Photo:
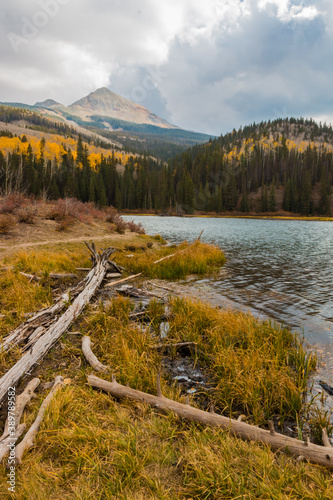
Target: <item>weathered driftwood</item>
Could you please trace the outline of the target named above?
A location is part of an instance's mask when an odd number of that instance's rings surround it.
[[[43,402],[39,410],[36,418],[34,422],[29,429],[23,439],[16,447],[15,453],[16,459],[16,464],[18,465],[22,463],[22,459],[24,452],[31,448],[34,444],[35,438],[40,428],[45,412],[49,405],[52,399],[57,392],[64,384],[63,377],[59,376],[55,378],[55,382],[50,392]]]
[[[140,273],[128,276],[128,277],[112,282],[106,284],[105,287],[106,288],[112,287],[119,284],[133,279],[139,277],[143,275],[143,272],[140,272]],[[164,257],[153,262],[153,264],[156,264],[161,262],[174,256],[183,251],[182,249],[180,252],[177,252],[170,255]],[[153,295],[155,294],[150,294]]]
[[[157,260],[156,262],[155,260],[153,264],[156,264],[168,259],[173,257],[179,253],[182,251],[178,252],[177,252],[166,256],[162,258]]]
[[[106,264],[110,255],[114,250],[110,248],[106,250],[101,254],[98,254],[94,247],[88,246],[92,252],[92,258],[94,266],[83,282],[81,293],[75,299],[62,316],[53,323],[28,351],[22,357],[0,380],[0,404],[6,394],[8,387],[15,386],[20,378],[32,368],[35,364],[39,362],[53,345],[77,318],[100,286],[106,272]]]
[[[93,353],[91,349],[91,340],[89,336],[84,336],[82,339],[82,350],[85,357],[88,362],[92,367],[95,371],[102,372],[108,371],[108,367],[102,364],[98,359]]]
[[[8,435],[10,429],[12,432],[13,426],[17,428],[19,424],[25,408],[26,406],[36,394],[34,392],[40,383],[40,378],[34,378],[29,382],[24,390],[20,395],[16,397],[15,405],[12,411],[10,410],[6,421],[2,437],[1,436],[0,441]]]
[[[26,321],[19,326],[5,337],[0,345],[0,350],[7,350],[17,345],[27,344],[26,349],[34,343],[33,338],[37,339],[37,337],[41,330],[35,331],[41,327],[48,328],[57,320],[57,315],[66,308],[70,300],[78,296],[91,280],[95,273],[95,257],[93,257],[93,266],[89,271],[85,278],[76,286],[63,293],[57,301],[53,305],[43,309],[33,315]],[[91,253],[96,253],[95,246],[86,243]],[[110,250],[110,255],[114,250]],[[108,262],[104,264],[107,266]]]
[[[229,430],[231,434],[246,440],[263,442],[269,445],[276,450],[288,450],[290,453],[308,460],[314,463],[326,466],[333,469],[333,451],[332,447],[314,445],[307,440],[302,441],[280,434],[275,431],[272,423],[270,423],[270,429],[267,430],[213,413],[204,411],[169,399],[162,395],[159,382],[157,388],[157,397],[140,391],[129,388],[117,383],[114,377],[112,382],[105,381],[93,375],[88,375],[88,381],[91,386],[102,390],[120,398],[124,397],[139,401],[145,402],[157,408],[169,411],[171,410],[182,418],[208,425],[217,426]]]
[[[5,456],[6,456],[10,449],[10,448],[22,434],[26,428],[26,424],[19,424],[26,406],[31,400],[35,396],[34,392],[41,381],[37,378],[33,378],[28,384],[23,392],[16,398],[15,405],[12,409],[8,408],[8,415],[4,429],[3,434],[0,438],[0,463]]]
[[[23,342],[38,328],[42,326],[45,327],[50,325],[54,322],[56,317],[67,305],[70,297],[69,292],[65,292],[52,306],[42,309],[6,336],[0,345],[0,349],[7,350],[16,345],[19,345]]]
[[[15,450],[15,446],[16,442],[24,432],[26,428],[26,424],[24,423],[18,426],[16,430],[1,441],[0,442],[0,463],[6,455],[11,452],[14,447]]]
[[[40,281],[41,279],[41,278],[35,275],[28,274],[23,272],[18,273],[28,279],[30,280],[28,281]]]
[[[116,272],[114,273],[110,273],[106,274],[106,279],[113,279],[118,278],[122,275],[120,273]]]
[[[105,287],[106,288],[112,287],[120,283],[122,283],[126,281],[128,281],[137,277],[141,276],[143,274],[141,271],[140,273],[133,275],[131,275],[125,278],[111,282],[106,284]]]

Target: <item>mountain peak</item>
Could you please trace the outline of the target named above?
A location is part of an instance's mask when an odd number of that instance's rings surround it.
[[[72,114],[80,117],[81,119],[86,120],[93,116],[98,115],[102,117],[111,118],[130,122],[138,124],[148,124],[163,128],[177,128],[142,106],[131,101],[113,92],[106,87],[102,87],[73,103],[68,108]]]
[[[45,101],[41,102],[37,102],[33,105],[36,107],[49,108],[54,106],[58,106],[59,104],[59,103],[52,99],[46,99]]]

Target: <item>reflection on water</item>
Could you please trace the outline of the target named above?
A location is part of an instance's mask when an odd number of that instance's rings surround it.
[[[201,239],[208,242],[216,242],[224,251],[228,260],[224,271],[218,279],[209,280],[209,286],[217,293],[227,297],[235,302],[251,308],[291,326],[303,330],[308,341],[312,344],[322,346],[329,358],[333,355],[333,222],[264,220],[216,218],[185,218],[141,216],[135,217],[129,216],[125,218],[141,222],[149,234],[160,234],[171,242],[179,242],[185,239],[192,241],[204,230]]]

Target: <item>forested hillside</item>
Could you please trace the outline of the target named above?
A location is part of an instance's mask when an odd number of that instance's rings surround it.
[[[328,214],[331,209],[331,195],[333,176],[333,131],[331,126],[319,125],[311,120],[289,118],[252,125],[218,138],[203,146],[194,147],[176,158],[171,164],[172,176],[176,181],[175,185],[178,203],[185,206],[188,210],[194,209],[220,212],[237,210],[241,211],[274,212],[278,209],[308,215],[315,213]]]
[[[190,149],[172,159],[167,163],[145,155],[133,155],[114,150],[110,151],[83,141],[81,135],[77,138],[58,135],[39,140],[28,135],[14,136],[9,131],[0,131],[0,187],[2,194],[19,191],[38,196],[44,195],[54,199],[61,197],[75,197],[83,201],[94,201],[102,205],[113,205],[119,209],[147,209],[165,212],[191,213],[195,211],[226,212],[275,212],[279,210],[307,215],[317,214],[329,215],[332,210],[333,152],[333,131],[331,126],[319,125],[310,120],[291,118],[249,126]]]

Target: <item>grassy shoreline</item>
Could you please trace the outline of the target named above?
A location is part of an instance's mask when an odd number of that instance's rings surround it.
[[[1,468],[0,497],[35,500],[132,499],[246,499],[263,498],[332,499],[333,480],[331,472],[322,467],[300,462],[286,453],[273,453],[269,447],[258,443],[244,442],[219,429],[205,428],[197,424],[180,420],[170,413],[164,414],[141,403],[115,399],[92,389],[86,385],[86,375],[92,371],[81,354],[81,335],[91,336],[94,354],[112,370],[103,376],[110,381],[113,372],[121,383],[155,394],[156,390],[155,380],[166,354],[151,347],[161,341],[159,328],[165,314],[165,306],[153,299],[148,307],[148,322],[133,323],[129,316],[134,306],[130,299],[116,296],[107,304],[88,307],[72,328],[80,335],[66,334],[33,371],[30,377],[39,376],[43,383],[51,382],[58,373],[71,379],[71,384],[62,389],[51,404],[36,441],[36,446],[25,455],[22,466],[17,470],[17,487],[14,496],[7,491],[5,470]],[[191,405],[200,407],[214,406],[216,412],[235,417],[244,413],[249,423],[265,426],[270,417],[279,429],[303,415],[303,399],[307,377],[315,362],[294,335],[288,330],[267,322],[261,323],[248,314],[228,310],[222,311],[203,302],[180,298],[169,298],[169,332],[163,342],[195,341],[199,349],[188,356],[188,361],[205,374],[208,385],[190,396]],[[0,320],[3,334],[21,321],[25,314],[52,301],[52,286],[48,277],[50,272],[71,272],[88,265],[88,253],[82,243],[50,244],[45,248],[23,250],[5,259],[4,265],[8,268],[0,274],[1,302],[5,317]],[[217,247],[199,242],[165,247],[161,238],[139,235],[129,238],[124,235],[124,240],[117,236],[117,251],[113,257],[117,263],[126,267],[128,274],[142,271],[146,278],[170,279],[194,273],[214,273],[225,261],[223,253]],[[163,367],[162,391],[168,397],[184,403],[186,393]],[[23,419],[30,426],[47,391],[41,387]],[[17,351],[10,354],[1,354],[0,367],[5,371],[19,355]],[[40,275],[42,281],[29,283],[19,271]],[[154,267],[153,261],[175,254]],[[104,246],[113,242],[111,234]],[[172,351],[171,358],[177,359],[178,354]],[[13,318],[14,308],[19,313]]]
[[[294,220],[317,221],[333,221],[333,217],[319,216],[311,216],[289,215],[273,215],[253,214],[249,215],[245,214],[232,214],[228,213],[222,214],[210,213],[202,214],[204,213],[194,214],[185,214],[181,215],[173,213],[166,215],[170,217],[191,218],[228,218],[255,219],[282,220]],[[123,209],[122,215],[129,216],[142,216],[161,217],[165,215],[148,212],[124,211]]]

